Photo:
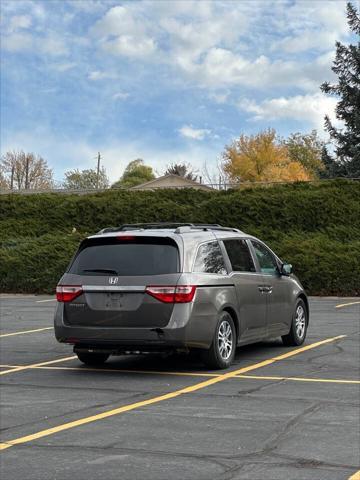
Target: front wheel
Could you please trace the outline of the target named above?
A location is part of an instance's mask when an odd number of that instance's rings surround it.
[[[282,340],[285,346],[297,346],[302,345],[306,337],[308,322],[308,315],[306,307],[304,302],[302,299],[298,299],[295,309],[290,330],[287,335],[282,336]]]
[[[224,369],[229,367],[234,359],[236,348],[236,332],[233,320],[230,314],[226,312],[222,312],[218,320],[213,340],[210,349],[202,351],[202,359],[206,366],[212,369]]]
[[[79,360],[86,365],[91,366],[97,366],[101,365],[106,362],[109,356],[108,354],[96,353],[95,353],[76,352],[77,355]]]

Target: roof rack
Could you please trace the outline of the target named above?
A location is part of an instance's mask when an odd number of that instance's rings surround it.
[[[239,229],[228,227],[224,227],[218,224],[187,223],[165,222],[156,222],[152,223],[144,223],[124,224],[118,227],[110,227],[104,228],[96,233],[99,234],[110,233],[114,232],[125,231],[137,230],[158,229],[175,229],[175,233],[182,233],[189,232],[192,230],[201,230],[205,231],[210,230],[231,231],[233,232],[242,233]]]

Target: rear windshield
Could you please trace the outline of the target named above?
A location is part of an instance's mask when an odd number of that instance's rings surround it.
[[[176,273],[179,271],[179,258],[178,249],[175,243],[169,239],[139,238],[135,240],[125,241],[114,238],[110,238],[105,241],[103,239],[87,240],[82,244],[79,251],[69,269],[69,273],[83,275],[107,275],[130,276],[153,275]]]

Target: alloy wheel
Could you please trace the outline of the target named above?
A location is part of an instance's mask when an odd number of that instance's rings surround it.
[[[227,320],[223,320],[220,324],[218,331],[218,347],[220,356],[224,360],[228,360],[232,354],[233,346],[233,334],[232,329],[230,324]]]

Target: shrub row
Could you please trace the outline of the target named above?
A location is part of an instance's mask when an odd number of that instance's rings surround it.
[[[167,221],[214,223],[237,227],[264,240],[283,258],[293,264],[305,287],[312,294],[359,295],[360,286],[360,271],[359,267],[360,249],[360,182],[332,181],[317,185],[297,184],[216,192],[206,192],[189,189],[183,190],[160,190],[153,192],[108,191],[89,195],[40,194],[26,195],[0,195],[0,292],[52,292],[81,238],[104,227],[136,222]]]

